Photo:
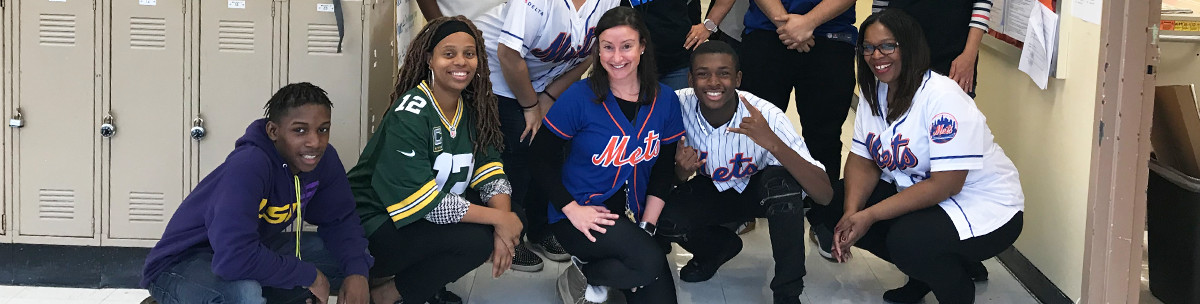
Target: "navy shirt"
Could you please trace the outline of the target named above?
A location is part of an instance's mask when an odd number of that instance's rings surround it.
[[[852,44],[856,39],[857,30],[854,25],[856,18],[854,7],[852,6],[841,14],[819,26],[814,31],[814,36],[818,36],[827,37],[827,34],[838,34],[849,35],[848,39],[842,40]],[[749,8],[746,13],[744,20],[745,29],[744,34],[749,33],[754,30],[760,30],[775,31],[777,28],[759,7],[755,1],[751,1]],[[797,14],[807,14],[823,0],[780,0],[788,13]]]

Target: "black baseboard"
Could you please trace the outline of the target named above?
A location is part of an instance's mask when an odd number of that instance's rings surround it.
[[[1048,278],[1021,253],[1014,247],[1010,247],[1001,253],[996,257],[1030,293],[1031,292],[1040,303],[1049,304],[1073,304],[1074,302],[1067,296]]]
[[[17,285],[92,288],[138,288],[144,261],[150,248],[45,245],[35,244],[18,244],[0,243],[0,273],[0,285]]]

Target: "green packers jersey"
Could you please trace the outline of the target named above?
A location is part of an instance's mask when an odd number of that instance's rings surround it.
[[[427,83],[423,82],[397,99],[386,113],[374,136],[370,139],[357,165],[347,174],[357,203],[357,211],[368,235],[389,221],[399,228],[420,219],[436,207],[447,193],[461,195],[468,187],[475,188],[505,177],[498,151],[488,147],[486,155],[475,155],[472,139],[476,133],[472,112],[465,103],[460,102],[455,113],[442,112]]]

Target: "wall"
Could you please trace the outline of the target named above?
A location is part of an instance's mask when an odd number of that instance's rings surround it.
[[[1039,90],[1029,77],[1017,69],[1018,58],[987,47],[981,49],[980,54],[977,104],[986,116],[997,141],[1018,168],[1026,198],[1025,227],[1015,246],[1069,297],[1078,301],[1081,289],[1091,152],[1095,137],[1093,130],[1101,27],[1070,16],[1070,1],[1063,1],[1063,14],[1060,33],[1059,70],[1059,79],[1051,79],[1046,90]]]

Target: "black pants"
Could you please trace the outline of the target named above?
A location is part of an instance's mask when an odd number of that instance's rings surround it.
[[[743,79],[740,89],[750,92],[771,102],[785,112],[789,103],[789,94],[794,89],[803,136],[813,157],[823,164],[831,180],[839,180],[841,165],[841,131],[852,101],[855,82],[854,75],[854,48],[851,44],[817,37],[812,50],[804,53],[787,49],[774,31],[755,30],[744,35],[739,51],[743,73]]]
[[[944,210],[938,206],[932,206],[891,219],[880,221],[871,226],[855,245],[895,265],[912,280],[917,280],[928,284],[940,303],[974,303],[975,286],[963,266],[968,262],[980,261],[993,257],[1013,244],[1021,232],[1023,223],[1023,212],[1018,212],[1004,225],[988,234],[960,240],[955,226]],[[842,180],[833,184],[835,196],[827,207],[814,204],[808,215],[813,225],[823,225],[832,231],[843,215],[844,197],[844,186]],[[897,193],[893,184],[880,181],[869,197],[866,206],[871,206]]]
[[[597,242],[592,242],[572,225],[569,220],[564,219],[550,225],[550,229],[564,248],[585,263],[581,270],[590,285],[607,286],[621,290],[630,304],[649,303],[677,303],[676,291],[671,271],[664,254],[652,237],[626,217],[615,220],[615,225],[607,227],[605,233],[591,232]],[[616,210],[615,206],[609,206],[611,212],[624,215],[624,209]],[[639,288],[635,293],[630,290],[635,287]]]
[[[421,219],[398,229],[389,223],[381,227],[369,236],[369,249],[376,260],[370,271],[372,277],[395,276],[395,285],[401,296],[409,302],[423,303],[447,284],[454,281],[483,264],[492,253],[494,244],[493,228],[488,225],[461,223],[440,225]]]
[[[548,199],[542,191],[536,191],[533,187],[530,158],[530,141],[520,141],[521,134],[525,127],[525,120],[522,109],[517,100],[497,95],[500,126],[504,139],[505,147],[501,154],[505,173],[512,187],[511,199],[512,209],[521,220],[524,227],[524,231],[533,243],[550,236],[546,230],[548,208]]]
[[[786,202],[775,202],[773,206],[764,202],[764,189],[772,178],[794,179],[782,166],[770,166],[751,177],[747,188],[741,194],[734,189],[719,192],[710,178],[699,175],[677,187],[668,199],[659,221],[659,235],[678,244],[693,254],[693,259],[710,260],[728,246],[739,246],[742,241],[735,233],[720,224],[745,221],[756,218],[768,219],[773,256],[775,261],[775,276],[769,285],[775,294],[794,298],[803,292],[803,278],[806,274],[804,249],[802,203],[799,196]]]

